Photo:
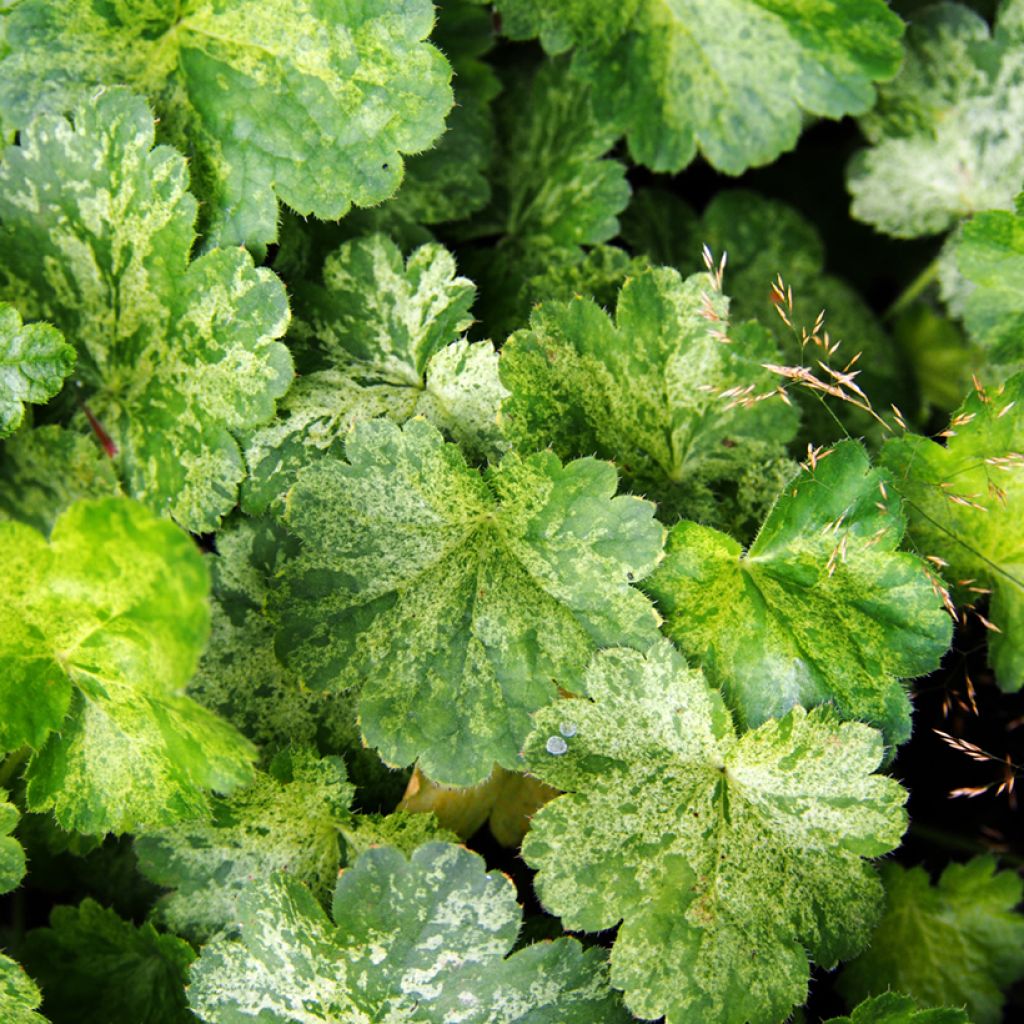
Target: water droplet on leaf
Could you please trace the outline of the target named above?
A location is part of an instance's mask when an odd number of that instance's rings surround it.
[[[577,725],[574,723],[569,721],[561,723],[559,730],[562,736],[567,738],[571,738],[575,736],[577,732]]]
[[[565,740],[560,736],[550,736],[546,743],[546,749],[548,753],[557,756],[566,753],[568,746]]]

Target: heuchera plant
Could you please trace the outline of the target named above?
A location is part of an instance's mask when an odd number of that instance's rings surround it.
[[[0,5],[0,887],[0,1024],[782,1024],[1000,1024],[1024,1013],[1024,922],[1015,783],[1024,765],[1024,485],[1024,0],[618,0],[8,0]]]

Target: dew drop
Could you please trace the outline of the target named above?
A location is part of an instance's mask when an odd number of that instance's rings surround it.
[[[550,736],[546,743],[546,749],[548,753],[557,756],[565,754],[568,748],[566,741],[560,736]]]
[[[560,724],[559,730],[562,736],[566,738],[573,738],[577,733],[577,724],[567,721]]]

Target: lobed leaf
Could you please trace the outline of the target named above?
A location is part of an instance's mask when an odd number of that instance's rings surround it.
[[[961,1009],[948,1008],[920,1009],[910,997],[890,992],[864,1001],[854,1009],[848,1017],[833,1018],[825,1024],[970,1024],[967,1014]]]
[[[234,433],[267,422],[292,379],[291,355],[276,339],[284,333],[289,315],[284,287],[269,270],[255,267],[244,249],[215,249],[190,262],[196,202],[187,191],[186,160],[168,147],[152,148],[155,123],[144,102],[123,89],[110,89],[75,111],[72,121],[45,113],[28,122],[0,168],[0,290],[25,316],[51,319],[77,346],[81,397],[110,438],[128,492],[194,531],[212,530],[234,505],[245,467]]]
[[[443,785],[471,785],[488,777],[495,762],[514,768],[531,712],[554,698],[556,687],[576,690],[592,650],[611,644],[648,645],[657,638],[657,618],[646,599],[629,585],[647,575],[660,557],[663,529],[653,520],[653,505],[632,497],[613,497],[618,482],[613,466],[587,458],[563,465],[550,451],[523,458],[511,454],[483,476],[467,466],[461,453],[424,420],[413,420],[402,429],[384,419],[357,424],[346,442],[347,462],[326,458],[302,471],[288,497],[286,524],[303,545],[298,557],[286,565],[271,601],[278,624],[278,654],[312,687],[344,690],[361,686],[360,721],[364,737],[388,763],[403,765],[419,758],[424,771]]]
[[[0,953],[0,1013],[7,1024],[49,1024],[43,1016],[35,1012],[41,1001],[41,995],[37,986],[18,963]]]
[[[18,823],[20,815],[16,807],[8,801],[4,796],[0,796],[0,893],[6,893],[16,888],[24,877],[26,866],[25,854],[19,841],[11,835]]]
[[[286,875],[275,874],[263,888],[250,890],[243,904],[239,941],[216,940],[205,947],[192,975],[189,997],[194,1012],[210,1024],[259,1020],[278,1024],[386,1020],[398,1024],[624,1024],[626,1017],[608,988],[602,954],[594,948],[585,952],[573,938],[532,946],[507,958],[522,920],[511,883],[495,871],[485,874],[482,859],[461,847],[432,843],[419,848],[408,861],[397,849],[385,847],[369,850],[338,879],[332,908],[333,924],[304,888]]]
[[[807,707],[829,702],[843,718],[860,719],[881,729],[888,743],[903,743],[911,733],[911,705],[899,680],[935,670],[950,643],[951,622],[921,560],[897,549],[905,526],[897,494],[888,492],[889,474],[872,468],[864,448],[848,440],[819,455],[784,489],[748,551],[728,535],[691,522],[681,522],[670,532],[666,558],[646,586],[665,618],[665,632],[720,686],[742,725],[757,726],[798,704]]]
[[[589,667],[585,688],[592,699],[565,700],[538,712],[524,752],[527,769],[565,793],[536,812],[521,853],[538,872],[535,883],[541,902],[571,930],[600,931],[621,923],[611,954],[611,983],[624,991],[627,1008],[644,1020],[665,1016],[666,1023],[734,1024],[780,1022],[807,996],[808,956],[827,967],[862,950],[882,908],[882,888],[866,860],[895,848],[906,825],[905,791],[892,779],[873,774],[884,749],[878,732],[858,723],[839,723],[828,709],[793,710],[738,737],[721,696],[664,641],[646,655],[625,649],[600,652]]]
[[[28,0],[7,12],[3,29],[7,45],[0,82],[0,115],[6,124],[24,130],[41,107],[65,111],[87,99],[97,87],[120,82],[146,95],[160,117],[162,137],[190,155],[212,237],[217,244],[259,244],[276,240],[278,199],[302,214],[337,220],[354,204],[370,207],[393,195],[403,178],[403,155],[423,151],[440,135],[452,101],[449,66],[438,51],[424,42],[433,27],[434,11],[430,0],[379,0],[368,6],[306,0],[134,0],[98,5],[88,0]]]

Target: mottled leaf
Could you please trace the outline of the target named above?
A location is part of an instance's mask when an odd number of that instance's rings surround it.
[[[214,801],[212,822],[183,823],[141,836],[134,844],[141,872],[152,881],[174,891],[161,899],[155,909],[155,920],[177,933],[202,943],[237,919],[240,897],[253,879],[264,879],[279,869],[304,883],[324,902],[333,888],[342,854],[339,844],[339,823],[348,816],[348,807],[354,793],[340,758],[319,759],[307,749],[278,754],[265,773],[258,773],[253,784],[228,799]]]
[[[75,350],[66,343],[58,330],[48,324],[40,323],[24,325],[16,309],[0,301],[0,438],[8,436],[22,424],[26,403],[45,403],[59,391],[75,363]]]
[[[667,521],[686,515],[740,530],[757,519],[792,470],[784,445],[796,430],[797,414],[777,399],[747,405],[730,401],[739,390],[771,393],[776,380],[761,364],[778,359],[778,352],[767,333],[752,323],[728,330],[728,303],[705,274],[684,280],[670,268],[644,271],[626,282],[620,293],[614,320],[593,301],[581,298],[568,303],[547,303],[534,310],[529,328],[513,335],[502,349],[501,380],[511,393],[502,408],[503,427],[512,444],[526,452],[550,445],[562,458],[595,453],[616,462],[627,486],[658,501],[661,517]]]
[[[961,218],[981,209],[1009,208],[1024,179],[1024,142],[1017,127],[1024,115],[1024,33],[1021,0],[1009,0],[1003,8],[994,34],[983,17],[961,4],[941,2],[916,14],[907,33],[907,55],[899,75],[880,91],[879,103],[860,123],[872,146],[854,157],[848,174],[853,216],[899,238],[946,232]]]
[[[586,677],[590,698],[563,701],[539,711],[525,749],[526,768],[565,793],[536,813],[521,852],[526,862],[539,869],[535,882],[541,902],[571,930],[600,931],[621,923],[611,956],[611,979],[634,1014],[647,1020],[665,1015],[667,1024],[732,1024],[780,1022],[806,998],[810,958],[827,967],[862,950],[882,908],[882,890],[874,871],[864,860],[895,848],[906,825],[905,792],[893,779],[873,774],[884,751],[879,733],[859,723],[839,723],[828,709],[795,709],[738,737],[722,697],[664,641],[645,655],[627,649],[597,654]]]
[[[188,944],[175,936],[158,933],[150,923],[137,927],[88,898],[77,907],[60,906],[52,910],[49,927],[30,931],[21,946],[23,959],[43,990],[46,1012],[54,1024],[111,1024],[115,1021],[136,1024],[187,1024],[194,1020],[187,1006],[185,994],[186,970],[196,955]]]
[[[251,474],[243,489],[243,509],[257,514],[280,502],[301,467],[325,455],[341,456],[345,438],[355,423],[384,415],[400,424],[420,414],[448,433],[470,453],[482,458],[499,450],[498,409],[505,392],[498,379],[497,356],[490,342],[471,344],[459,335],[472,323],[473,282],[457,275],[454,257],[439,244],[422,245],[405,261],[395,243],[380,234],[348,242],[326,259],[322,285],[299,284],[296,299],[303,324],[303,361],[309,368],[281,404],[279,419],[249,436],[245,451]]]
[[[973,287],[966,300],[963,313],[967,329],[971,336],[985,351],[991,363],[1019,367],[1024,365],[1024,225],[1024,206],[1018,213],[990,210],[979,214],[965,224],[955,243],[956,262],[960,271]]]
[[[28,524],[48,535],[58,516],[77,500],[121,495],[121,490],[113,462],[92,437],[54,424],[32,429],[23,428],[6,440],[0,452],[0,519],[15,519]]]
[[[208,635],[208,578],[205,564],[189,537],[172,524],[158,519],[137,503],[117,498],[76,503],[56,521],[49,543],[31,527],[11,522],[0,523],[0,554],[7,598],[0,608],[1,749],[11,750],[25,744],[35,749],[26,771],[28,809],[38,811],[52,809],[61,827],[87,833],[120,832],[206,813],[209,789],[228,790],[247,780],[252,748],[229,726],[181,694]]]
[[[5,794],[0,789],[0,893],[9,892],[19,885],[25,873],[26,861],[25,854],[19,841],[11,835],[20,818],[17,808],[7,800]]]
[[[522,919],[512,884],[497,872],[485,873],[482,858],[458,846],[430,843],[416,851],[409,860],[389,846],[370,850],[339,878],[332,907],[333,924],[304,887],[282,873],[249,892],[243,902],[239,941],[216,940],[205,947],[193,971],[189,997],[193,1011],[210,1024],[256,1021],[279,1024],[387,1021],[394,1024],[621,1024],[627,1019],[608,987],[602,951],[584,951],[573,938],[535,945],[504,959],[514,942]]]
[[[533,710],[552,700],[558,687],[576,690],[592,650],[610,644],[649,645],[657,636],[657,618],[647,600],[628,584],[649,574],[660,556],[663,530],[653,519],[653,505],[633,497],[613,497],[618,482],[612,465],[585,458],[563,466],[550,451],[522,458],[511,454],[482,477],[428,422],[414,419],[402,429],[383,419],[357,425],[347,440],[347,462],[327,458],[301,472],[288,497],[287,524],[303,544],[300,556],[286,565],[272,601],[279,623],[278,652],[315,688],[349,689],[363,684],[359,715],[364,737],[389,763],[408,764],[418,757],[425,771],[442,784],[471,785],[487,777],[495,762],[513,768]]]
[[[618,214],[628,205],[630,190],[623,163],[606,157],[616,140],[617,129],[593,113],[589,88],[569,77],[566,61],[555,61],[541,66],[532,76],[521,74],[511,80],[497,107],[498,131],[502,144],[492,167],[494,201],[476,220],[471,233],[498,241],[495,245],[467,253],[466,266],[483,291],[481,317],[488,333],[499,338],[524,323],[535,296],[533,278],[567,272],[584,258],[584,248],[606,242],[619,232]]]
[[[601,118],[624,125],[633,159],[657,171],[679,171],[700,152],[716,168],[732,175],[770,161],[795,145],[807,114],[835,118],[866,112],[876,100],[875,83],[892,77],[900,66],[902,23],[883,0],[628,0],[612,9],[601,0],[580,0],[551,6],[538,0],[498,0],[498,9],[508,14],[514,35],[538,34],[551,53],[575,44],[574,74],[592,84]]]
[[[899,680],[935,670],[950,641],[951,623],[920,559],[897,549],[906,525],[888,474],[873,467],[859,443],[849,440],[818,456],[782,492],[751,546],[746,551],[731,537],[692,522],[681,522],[670,532],[665,561],[646,585],[666,619],[665,632],[720,686],[742,724],[753,726],[786,713],[795,703],[807,707],[830,702],[842,717],[858,719],[881,728],[888,743],[901,743],[911,735],[910,700]]]
[[[945,560],[944,575],[951,581],[970,581],[953,592],[957,602],[971,606],[983,596],[976,588],[991,589],[987,617],[995,627],[989,634],[989,661],[1003,690],[1018,690],[1024,683],[1024,533],[1021,529],[1024,500],[1024,375],[1020,374],[990,391],[973,391],[953,417],[945,447],[925,437],[909,435],[887,442],[881,457],[907,507],[910,541],[918,552]]]
[[[852,1010],[850,1016],[832,1018],[825,1024],[972,1024],[964,1010],[951,1008],[920,1009],[911,997],[889,992],[865,1001]]]
[[[651,189],[638,193],[623,219],[623,235],[632,247],[660,263],[674,266],[686,275],[701,269],[701,245],[708,244],[717,260],[727,255],[726,283],[732,320],[756,319],[774,335],[785,364],[809,366],[827,379],[815,362],[820,359],[840,370],[859,352],[857,382],[876,408],[886,409],[890,402],[907,405],[900,379],[903,370],[895,346],[868,305],[845,281],[826,272],[826,254],[817,228],[790,205],[743,190],[719,190],[698,221],[690,207],[672,193]],[[821,396],[792,386],[788,392],[802,410],[803,436],[817,444],[844,436],[844,430],[856,435],[878,427],[875,421],[853,405],[839,401],[822,402]],[[779,315],[778,297],[771,288],[781,277],[786,295],[792,294],[792,309],[785,308],[789,325]],[[823,341],[827,330],[830,345],[841,344],[831,357],[815,342],[804,344],[803,331]],[[824,313],[824,326],[815,331],[820,313]]]
[[[44,1017],[35,1012],[41,1001],[40,990],[19,964],[0,953],[0,1018],[7,1024],[49,1024]]]
[[[839,985],[844,997],[851,1003],[889,989],[910,994],[923,1006],[964,1006],[974,1024],[999,1024],[1003,1019],[1004,989],[1024,976],[1024,916],[1014,911],[1024,895],[1024,884],[1015,871],[997,871],[994,857],[982,856],[963,864],[949,863],[935,886],[922,866],[908,869],[894,863],[884,864],[881,872],[887,895],[887,907],[866,952],[844,968]]]
[[[47,113],[29,123],[0,168],[0,290],[25,316],[51,319],[78,346],[81,395],[109,437],[129,493],[195,531],[211,530],[233,506],[245,466],[234,433],[268,421],[292,378],[291,357],[278,339],[289,321],[284,287],[270,271],[255,267],[244,249],[217,249],[189,262],[197,202],[188,194],[186,160],[166,146],[153,149],[153,118],[142,100],[115,88],[75,111],[73,123]]]
[[[9,47],[0,76],[0,118],[23,130],[39,106],[69,110],[102,85],[124,83],[144,93],[159,113],[163,138],[190,154],[212,234],[221,244],[269,242],[276,237],[278,198],[300,213],[339,219],[352,205],[373,206],[394,193],[403,178],[403,155],[425,150],[440,134],[452,101],[449,65],[435,48],[423,42],[433,28],[434,12],[430,0],[376,0],[371,5],[301,0],[130,0],[100,4],[87,0],[28,0],[8,11],[4,33]]]

